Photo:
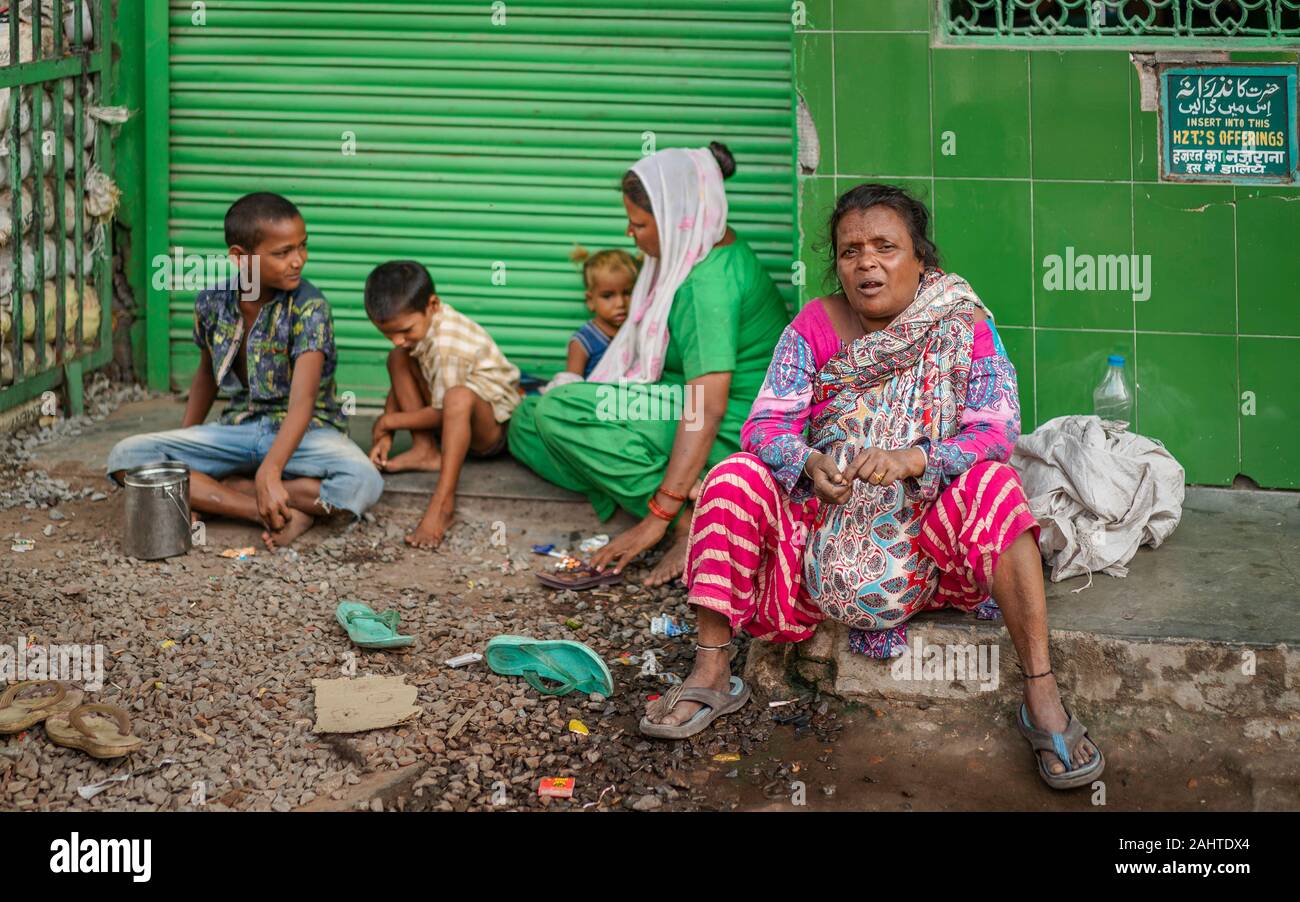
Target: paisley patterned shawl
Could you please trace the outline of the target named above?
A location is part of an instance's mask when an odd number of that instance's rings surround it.
[[[932,268],[923,275],[915,300],[888,327],[849,343],[819,371],[813,390],[813,404],[829,401],[811,422],[810,444],[833,458],[841,469],[868,446],[893,450],[914,446],[924,436],[934,444],[958,433],[970,375],[976,310],[987,310],[964,279]],[[879,486],[856,480],[849,500],[843,505],[821,504],[804,556],[804,576],[812,601],[829,617],[861,629],[876,630],[899,626],[925,605],[938,585],[935,565],[919,548],[920,523],[930,504],[900,482]]]
[[[915,300],[886,328],[849,343],[820,369],[813,390],[813,406],[831,400],[811,423],[811,445],[832,454],[842,468],[865,447],[911,448],[921,436],[936,442],[957,433],[969,378],[976,309],[988,311],[966,281],[957,275],[930,268],[923,276]]]

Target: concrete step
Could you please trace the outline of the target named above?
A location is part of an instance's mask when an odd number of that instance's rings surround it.
[[[1300,649],[1283,644],[1268,645],[1162,637],[1134,638],[1071,630],[1053,630],[1050,637],[1054,671],[1069,703],[1096,706],[1166,706],[1194,714],[1217,715],[1258,720],[1253,729],[1263,737],[1281,730],[1300,734]],[[822,625],[811,640],[797,645],[752,642],[747,664],[749,679],[776,695],[793,680],[851,702],[887,701],[920,704],[971,702],[1013,705],[1021,698],[1022,684],[1014,648],[1001,621],[954,620],[920,616],[909,625],[909,647],[901,657],[885,662],[850,651],[847,628],[833,621]]]
[[[1188,487],[1179,527],[1160,548],[1140,547],[1124,579],[1099,574],[1046,584],[1054,670],[1073,704],[1171,706],[1188,713],[1270,719],[1280,724],[1300,722],[1300,493]],[[920,614],[909,624],[909,653],[902,659],[884,663],[849,651],[846,627],[825,623],[811,640],[791,649],[755,643],[750,664],[769,681],[779,681],[786,671],[825,691],[850,700],[884,699],[905,702],[966,701],[977,695],[1009,702],[1019,699],[1021,685],[1014,648],[1001,620],[981,621],[966,613],[946,611]],[[965,673],[969,654],[986,672]]]
[[[102,479],[108,454],[117,441],[133,435],[179,428],[184,412],[184,401],[169,397],[124,404],[105,419],[95,423],[73,438],[40,447],[30,466],[64,478]],[[470,457],[465,461],[458,490],[460,497],[587,503],[585,497],[548,483],[508,456],[504,455],[487,460]],[[385,475],[385,494],[430,496],[437,486],[439,474],[410,472]],[[368,453],[374,414],[359,414],[349,418],[349,436]],[[396,454],[410,447],[409,433],[403,432],[396,437],[392,453]],[[223,402],[217,402],[207,422],[216,422]]]

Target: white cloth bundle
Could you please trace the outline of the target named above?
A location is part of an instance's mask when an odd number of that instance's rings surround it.
[[[1040,526],[1040,550],[1051,566],[1052,582],[1098,571],[1121,578],[1128,573],[1127,564],[1142,543],[1157,547],[1172,533],[1180,520],[1185,492],[1185,470],[1159,442],[1124,430],[1116,423],[1093,416],[1064,416],[1053,419],[1018,440],[1011,462],[1020,475],[1030,507]]]

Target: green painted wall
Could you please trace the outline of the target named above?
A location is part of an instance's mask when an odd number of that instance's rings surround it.
[[[825,223],[837,194],[863,181],[886,181],[913,189],[930,207],[945,267],[966,277],[993,312],[1019,374],[1025,432],[1058,415],[1091,412],[1091,391],[1104,373],[1107,354],[1123,354],[1137,391],[1136,429],[1164,442],[1185,467],[1190,483],[1223,485],[1240,472],[1269,487],[1300,488],[1300,398],[1295,371],[1300,349],[1300,188],[1171,185],[1158,182],[1156,113],[1140,111],[1138,75],[1127,53],[929,49],[929,0],[810,0],[807,23],[795,37],[796,85],[814,117],[822,155],[814,174],[799,176],[801,255],[811,274],[801,301],[825,292]],[[1151,255],[1151,297],[1137,302],[1129,291],[1049,291],[1043,287],[1044,259],[1071,247],[1078,253]],[[1294,53],[1235,55],[1233,59],[1297,61]],[[955,155],[943,154],[946,132],[955,138]],[[1241,398],[1253,392],[1254,412]]]

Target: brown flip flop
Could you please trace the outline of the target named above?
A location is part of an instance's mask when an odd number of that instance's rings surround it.
[[[81,704],[84,696],[82,690],[61,682],[45,680],[18,682],[10,685],[0,697],[0,734],[12,734],[21,732],[45,720],[51,715],[70,712]],[[19,697],[19,694],[29,689],[42,689],[53,686],[52,693]]]
[[[45,720],[45,729],[51,741],[58,745],[81,750],[97,758],[115,758],[127,755],[139,749],[144,741],[130,734],[130,720],[126,709],[113,705],[95,703],[82,705],[67,714],[58,714]],[[91,719],[88,715],[102,715],[96,719]]]
[[[666,695],[651,702],[647,709],[647,716],[640,721],[639,729],[642,734],[656,738],[677,740],[687,738],[704,730],[718,717],[734,712],[744,706],[750,698],[751,690],[739,676],[732,676],[730,680],[730,691],[726,693],[700,687],[685,688],[683,684],[678,684]],[[704,705],[691,719],[681,725],[669,725],[654,722],[651,717],[660,717],[668,713],[681,701],[693,701]]]
[[[583,564],[570,570],[538,573],[537,578],[544,585],[551,588],[578,591],[621,582],[623,575],[609,571],[602,572],[596,570],[588,564]]]
[[[1061,733],[1055,733],[1035,727],[1029,719],[1027,707],[1022,703],[1017,713],[1017,726],[1033,749],[1040,777],[1050,788],[1062,790],[1088,785],[1101,776],[1105,767],[1104,755],[1088,734],[1087,728],[1066,709],[1068,720],[1067,728]],[[1073,751],[1080,743],[1086,741],[1093,752],[1089,762],[1078,766],[1073,765],[1071,756]],[[1053,774],[1039,752],[1049,752],[1056,756],[1067,769],[1060,774]]]

